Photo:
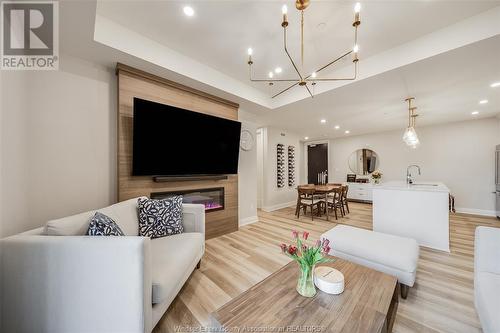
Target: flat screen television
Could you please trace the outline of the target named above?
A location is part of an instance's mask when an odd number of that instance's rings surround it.
[[[134,97],[133,114],[133,157],[132,176],[176,176],[199,175],[217,175],[236,174],[238,169],[239,147],[241,126],[239,122],[195,112]]]

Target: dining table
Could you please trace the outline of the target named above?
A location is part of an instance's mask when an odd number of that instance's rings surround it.
[[[319,185],[313,184],[309,184],[305,185],[300,185],[301,188],[311,189],[315,190],[313,195],[324,195],[325,202],[327,206],[326,213],[326,219],[328,222],[329,218],[328,202],[327,198],[328,194],[342,187],[342,185],[338,184],[317,184]],[[318,214],[320,213],[318,210]]]

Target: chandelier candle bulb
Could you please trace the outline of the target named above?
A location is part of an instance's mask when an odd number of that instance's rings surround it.
[[[355,16],[354,24],[352,25],[356,26],[360,24],[360,15],[361,5],[358,1],[358,3],[356,3],[354,8]]]
[[[361,3],[357,2],[354,7],[355,14],[356,13],[358,13],[359,15],[361,8]]]
[[[282,7],[283,20],[283,24],[287,23],[287,7],[288,6],[284,5]]]

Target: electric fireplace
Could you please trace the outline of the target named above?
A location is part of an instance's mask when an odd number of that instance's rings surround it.
[[[198,189],[177,191],[163,192],[154,192],[149,195],[153,199],[158,199],[167,198],[176,195],[183,195],[183,203],[203,204],[205,207],[205,211],[208,212],[216,211],[224,209],[224,187],[220,187],[216,188]]]

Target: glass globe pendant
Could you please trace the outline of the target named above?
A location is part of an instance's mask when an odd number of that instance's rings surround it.
[[[409,110],[408,108],[409,113],[408,118],[408,126],[405,131],[402,138],[405,143],[413,148],[417,148],[419,146],[420,142],[417,134],[415,128],[415,118],[419,115],[415,114],[416,107],[412,107],[411,103],[415,99],[412,97],[405,100],[409,103]]]

